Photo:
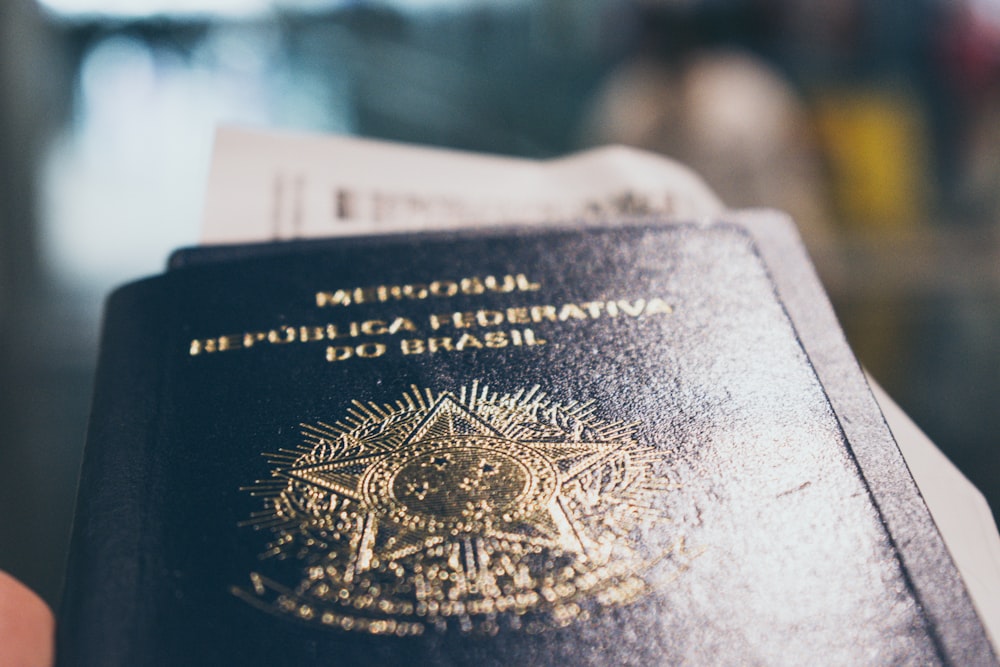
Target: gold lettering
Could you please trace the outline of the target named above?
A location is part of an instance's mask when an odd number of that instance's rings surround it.
[[[386,350],[386,346],[381,343],[365,343],[357,346],[355,350],[356,355],[363,358],[373,358],[382,356]]]
[[[452,342],[452,337],[443,337],[437,338],[433,337],[428,339],[428,350],[432,353],[442,350],[447,351],[453,351]]]
[[[485,276],[484,283],[486,289],[492,291],[505,293],[514,291],[517,286],[515,279],[509,275],[503,277],[502,282],[498,283],[496,277],[492,276]]]
[[[296,330],[292,327],[284,326],[279,329],[269,331],[267,337],[268,341],[273,344],[282,344],[295,342],[296,338]]]
[[[544,320],[557,321],[557,313],[555,307],[550,305],[545,305],[541,306],[534,306],[530,307],[530,313],[531,321],[536,323],[541,322]]]
[[[618,300],[617,304],[622,311],[633,317],[637,317],[642,313],[645,308],[646,303],[644,299],[637,299],[634,303],[624,300]]]
[[[345,338],[350,337],[350,333],[343,331],[335,325],[329,323],[326,328],[326,335],[327,339],[331,340],[335,340],[341,338]]]
[[[475,326],[475,320],[474,313],[470,312],[456,312],[451,315],[452,322],[455,328],[470,328]]]
[[[575,304],[564,304],[560,309],[558,315],[559,321],[565,321],[571,318],[576,319],[588,319],[587,314]]]
[[[411,331],[416,331],[417,328],[413,322],[407,318],[401,317],[396,317],[388,327],[388,333],[394,335],[402,330]]]
[[[263,332],[249,332],[244,334],[243,339],[243,348],[250,348],[258,342],[266,340],[267,334]]]
[[[517,288],[521,291],[535,291],[540,289],[540,284],[536,282],[532,282],[523,274],[517,274],[515,278]]]
[[[353,357],[366,358],[375,358],[383,355],[386,350],[386,346],[380,343],[364,343],[354,347],[348,346],[328,346],[326,350],[326,360],[329,362],[344,361]]]
[[[510,343],[506,332],[500,331],[498,332],[487,332],[484,337],[486,347],[491,348],[501,348],[505,347]]]
[[[360,328],[362,333],[366,335],[383,335],[389,332],[384,321],[378,320],[370,320],[361,323]]]
[[[401,350],[404,355],[422,354],[427,350],[423,340],[419,339],[403,339],[400,344]]]
[[[648,301],[646,305],[645,314],[649,315],[656,314],[673,314],[673,308],[663,300],[657,297],[654,297]]]
[[[429,284],[429,291],[431,295],[441,297],[451,297],[458,293],[459,285],[452,281],[435,281]]]
[[[374,287],[358,287],[353,290],[352,294],[353,302],[356,303],[367,303],[376,301],[378,296],[377,291]]]
[[[299,328],[299,340],[302,342],[317,341],[325,339],[325,331],[323,327],[311,327],[303,326]]]
[[[543,345],[547,343],[546,339],[536,338],[534,332],[530,329],[525,329],[523,332],[524,341],[527,346]]]
[[[458,340],[455,345],[455,349],[459,351],[463,350],[467,347],[471,347],[479,349],[483,348],[483,344],[474,336],[470,334],[463,334]]]
[[[479,295],[488,291],[506,293],[517,291],[536,291],[540,289],[540,283],[532,281],[523,273],[513,275],[476,277],[468,277],[455,280],[436,280],[427,284],[383,285],[350,288],[315,292],[316,307],[345,306],[365,303],[409,299],[421,300],[431,297],[452,297],[458,294]]]
[[[342,361],[350,358],[353,356],[354,348],[347,346],[328,346],[326,349],[326,361],[331,362]]]
[[[403,296],[402,287],[397,285],[389,286],[381,285],[376,287],[376,296],[380,302],[385,302],[391,299],[396,300],[402,300]]]
[[[394,285],[387,288],[383,287],[383,288],[387,294],[383,300],[388,300],[390,297],[395,300],[402,300],[404,297],[403,286]]]
[[[495,326],[504,323],[504,313],[500,311],[486,310],[481,310],[476,312],[476,321],[479,325],[484,327],[489,326]]]
[[[238,349],[242,347],[242,336],[234,335],[227,335],[218,337],[218,350],[223,351],[231,349]]]
[[[674,313],[674,308],[661,297],[510,307],[500,310],[483,309],[471,311],[431,314],[428,321],[432,330],[447,328],[462,330],[497,327],[506,324],[527,324],[626,316],[637,318],[652,315]],[[190,340],[187,352],[191,356],[248,348],[263,344],[282,345],[295,342],[338,341],[365,336],[385,336],[420,330],[414,321],[404,316],[336,324],[293,326],[283,325],[270,330],[223,335],[213,338]],[[425,299],[431,296],[446,296],[492,290],[498,292],[540,288],[540,284],[529,281],[523,273],[503,277],[465,278],[460,281],[439,280],[424,285],[380,286],[317,293],[317,303],[342,305],[395,298]],[[532,329],[513,329],[479,334],[464,333],[456,337],[437,337],[401,340],[400,349],[406,355],[473,349],[544,345],[548,342],[534,333]],[[335,345],[327,347],[326,354],[329,361],[340,361],[352,358],[375,358],[385,354],[387,347],[380,343],[365,342],[358,345]]]
[[[479,278],[465,278],[460,281],[460,287],[463,294],[477,295],[485,292],[485,287]]]
[[[348,291],[339,289],[334,292],[316,292],[316,303],[317,307],[325,307],[335,305],[341,305],[345,306],[350,305],[351,301]]]
[[[426,285],[420,284],[416,284],[414,285],[407,285],[403,286],[403,293],[407,298],[421,300],[428,298],[428,290]]]
[[[514,308],[507,308],[506,313],[507,321],[514,324],[529,323],[532,321],[527,308],[519,307]]]

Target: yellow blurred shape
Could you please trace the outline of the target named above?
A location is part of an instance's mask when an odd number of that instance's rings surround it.
[[[841,218],[848,227],[878,233],[897,233],[912,229],[923,221],[927,211],[928,153],[926,126],[915,101],[900,91],[849,90],[821,95],[815,107],[817,126],[824,148],[832,178],[832,192]]]

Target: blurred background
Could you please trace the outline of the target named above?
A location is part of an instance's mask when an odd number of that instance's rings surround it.
[[[482,0],[471,2],[440,0],[4,0],[0,5],[0,567],[17,574],[53,602],[58,598],[86,424],[103,296],[118,282],[160,271],[171,248],[196,242],[213,129],[219,123],[343,133],[534,158],[552,157],[600,143],[621,142],[674,156],[698,170],[729,205],[781,207],[795,216],[852,344],[869,371],[1000,510],[1000,0]]]

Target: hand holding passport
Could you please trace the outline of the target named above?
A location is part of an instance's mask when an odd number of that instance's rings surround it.
[[[121,288],[109,301],[59,636],[59,660],[65,665],[254,664],[803,664],[997,664],[983,625],[788,221],[777,213],[728,211],[665,178],[660,193],[633,187],[629,215],[586,214],[551,224],[464,228],[469,205],[437,196],[437,210],[461,211],[447,230],[204,247],[179,251],[165,274]],[[303,237],[322,198],[303,176],[275,180],[277,235]],[[509,197],[528,223],[552,214],[524,187]]]
[[[28,588],[5,572],[0,571],[0,664],[9,665],[31,665],[39,667],[48,667],[54,662],[54,622],[53,615],[44,601]]]

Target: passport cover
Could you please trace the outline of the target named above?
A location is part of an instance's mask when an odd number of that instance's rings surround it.
[[[180,251],[165,274],[118,289],[108,304],[58,637],[61,665],[620,664],[997,664],[982,627],[791,226],[777,214],[732,214],[721,221],[391,236]]]

